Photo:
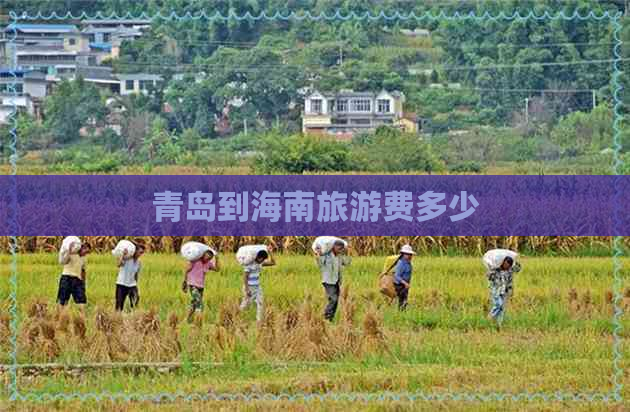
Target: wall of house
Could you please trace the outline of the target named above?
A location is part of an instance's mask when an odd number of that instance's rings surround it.
[[[133,79],[133,88],[127,88],[127,80],[121,77],[120,82],[120,93],[121,95],[125,95],[144,92],[145,91],[140,89],[140,80],[136,79]],[[155,82],[155,80],[151,79],[146,79],[147,81],[156,83]]]
[[[400,119],[400,124],[403,130],[404,131],[408,133],[414,133],[414,134],[418,132],[418,125],[414,122],[408,119],[404,118]]]
[[[47,87],[47,83],[43,81],[29,81],[27,78],[24,82],[24,87],[23,89],[24,93],[30,95],[31,97],[42,98],[46,97]]]
[[[84,52],[89,50],[89,43],[87,37],[79,33],[71,34],[64,36],[63,45],[64,49],[68,51]],[[74,41],[74,44],[71,42]]]
[[[328,115],[311,115],[303,117],[303,128],[316,127],[328,127],[332,124],[331,121],[331,117]]]
[[[30,98],[25,96],[4,96],[0,98],[0,124],[6,124],[9,118],[15,109],[19,111],[25,111],[29,113],[29,114],[33,114],[33,106],[32,102]]]
[[[131,88],[127,88],[127,80],[121,78],[120,83],[120,93],[121,95],[125,95],[132,94],[136,92],[136,90],[139,90],[139,85],[137,80],[134,80],[133,86],[135,87]]]
[[[394,107],[394,112],[397,116],[401,117],[403,113],[403,106],[402,99],[395,99],[394,102],[393,109]]]

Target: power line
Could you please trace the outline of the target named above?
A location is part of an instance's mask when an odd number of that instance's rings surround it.
[[[612,63],[616,61],[630,61],[630,58],[624,58],[622,59],[613,59],[591,60],[587,60],[567,62],[543,62],[523,64],[504,64],[481,66],[448,66],[438,67],[446,71],[475,70],[485,70],[507,68],[520,68],[543,67],[568,66],[577,65],[602,64],[603,63]],[[430,70],[436,68],[435,67],[428,67],[424,68],[420,67],[413,67],[417,70]]]
[[[617,43],[611,42],[563,42],[561,43],[534,44],[499,43],[491,44],[481,44],[475,45],[463,44],[456,48],[464,50],[466,48],[478,49],[491,48],[495,49],[503,46],[507,47],[530,48],[542,48],[568,46],[612,46]],[[195,40],[191,41],[187,40],[172,39],[175,43],[187,45],[199,45],[214,44],[230,46],[232,45],[237,46],[259,47],[259,43],[249,42],[202,40]],[[428,49],[406,45],[399,45],[393,46],[385,44],[374,44],[367,48],[378,48],[411,49],[422,51]],[[330,42],[326,41],[325,44],[336,45],[344,42]]]
[[[447,71],[470,70],[485,70],[507,68],[520,68],[549,67],[583,65],[599,64],[630,61],[630,57],[620,59],[587,60],[567,62],[542,62],[523,64],[506,64],[479,66],[442,66],[436,65],[429,67],[414,67],[415,70],[433,70],[437,68]],[[133,65],[142,66],[164,66],[206,68],[225,68],[227,65],[215,64],[167,63],[163,61],[158,62],[117,62],[112,65],[117,66]],[[332,67],[313,66],[309,66],[294,64],[257,64],[253,66],[232,66],[233,69],[240,70],[248,70],[252,69],[262,71],[272,68],[287,68],[289,67],[311,69],[329,69]],[[338,69],[338,66],[334,66],[333,69]]]

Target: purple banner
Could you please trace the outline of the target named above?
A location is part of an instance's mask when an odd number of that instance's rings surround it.
[[[350,236],[373,235],[489,236],[576,235],[630,235],[628,176],[406,176],[34,176],[0,177],[0,235],[49,236],[58,235],[105,235],[128,236],[153,235],[299,235],[303,236],[326,235]],[[10,194],[17,187],[17,214]]]

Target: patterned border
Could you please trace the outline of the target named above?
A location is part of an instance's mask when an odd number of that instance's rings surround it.
[[[622,330],[621,317],[623,312],[620,306],[622,281],[620,273],[622,269],[622,237],[615,237],[613,241],[613,292],[614,296],[613,333],[613,388],[612,392],[575,393],[558,391],[554,392],[488,393],[444,393],[404,392],[358,393],[328,392],[324,394],[286,393],[279,394],[229,393],[187,394],[183,392],[147,394],[135,394],[102,392],[98,393],[60,393],[46,394],[20,393],[17,384],[17,338],[18,328],[17,305],[17,236],[11,236],[11,289],[10,302],[12,345],[9,391],[11,401],[95,400],[152,401],[174,401],[179,399],[187,401],[215,400],[250,401],[262,400],[273,401],[361,401],[365,402],[386,401],[536,401],[552,402],[567,401],[590,402],[622,402],[622,385],[623,370],[621,366],[622,356],[620,334]],[[614,102],[613,139],[614,157],[612,173],[618,176],[622,171],[620,126],[622,121],[621,107],[622,103],[620,95],[623,89],[620,82],[621,70],[621,12],[596,14],[592,11],[583,15],[576,11],[569,16],[562,12],[552,14],[547,11],[541,14],[516,12],[510,15],[503,12],[493,15],[488,12],[476,16],[475,12],[446,14],[443,10],[437,14],[429,12],[419,15],[396,11],[389,15],[382,11],[376,14],[351,12],[344,14],[338,10],[330,16],[324,12],[318,14],[289,12],[285,15],[279,12],[269,15],[265,12],[255,15],[248,13],[238,15],[231,11],[226,15],[216,12],[209,15],[205,12],[179,15],[175,12],[165,15],[158,13],[152,16],[144,13],[135,16],[130,13],[120,16],[116,14],[105,15],[99,12],[91,16],[84,13],[76,16],[69,12],[61,15],[54,12],[48,15],[10,12],[11,23],[15,24],[20,20],[113,19],[137,18],[172,21],[207,20],[266,20],[327,21],[370,20],[449,20],[453,21],[516,20],[610,20],[614,37],[612,81],[614,88],[613,98]],[[12,188],[11,203],[13,210],[9,217],[11,228],[19,234],[17,199],[17,108],[14,100],[13,110],[9,117],[12,127],[10,134]],[[615,204],[614,219],[619,225],[623,207],[618,200]],[[620,198],[622,189],[620,179],[615,179],[616,199]],[[12,46],[17,33],[13,29],[8,44]],[[15,98],[18,94],[13,86],[8,87]],[[12,76],[17,77],[13,70]]]

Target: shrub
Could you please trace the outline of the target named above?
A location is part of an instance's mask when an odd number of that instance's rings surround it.
[[[449,171],[455,173],[482,173],[483,167],[481,163],[474,161],[466,161],[457,163],[448,166]]]
[[[316,171],[325,172],[350,170],[351,166],[349,144],[339,142],[327,137],[318,137],[306,135],[294,135],[285,137],[272,134],[265,137],[260,143],[259,154],[256,158],[254,164],[255,171],[262,174],[275,173],[294,173],[298,174],[310,171]]]
[[[381,127],[372,136],[359,140],[366,143],[355,143],[355,149],[352,153],[354,162],[359,168],[366,171],[405,172],[423,171],[428,172],[443,170],[443,165],[433,153],[430,145],[421,139],[418,135],[403,133],[393,128]]]

